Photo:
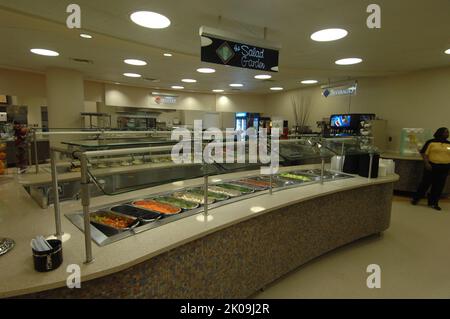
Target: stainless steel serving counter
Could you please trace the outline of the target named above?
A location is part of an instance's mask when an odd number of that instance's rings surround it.
[[[0,200],[0,235],[16,240],[16,248],[0,257],[0,297],[23,296],[29,298],[94,298],[98,297],[161,298],[232,298],[247,297],[267,284],[308,261],[335,248],[363,237],[385,231],[389,226],[393,183],[398,179],[397,175],[370,180],[360,177],[332,181],[324,184],[316,183],[302,187],[290,188],[271,194],[264,194],[211,209],[209,219],[202,218],[203,214],[196,214],[135,235],[102,247],[93,246],[95,261],[90,264],[84,264],[84,242],[82,232],[66,218],[62,218],[64,262],[61,267],[49,273],[37,273],[33,268],[30,244],[30,239],[39,234],[49,235],[54,233],[53,209],[40,209],[16,180],[11,179],[0,182],[0,190],[3,195]],[[91,199],[93,208],[148,195],[201,184],[202,179],[193,179],[163,185],[112,197],[102,196]],[[82,289],[70,289],[66,288],[67,267],[72,264],[79,264],[81,271]],[[79,212],[82,208],[77,200],[61,203],[62,214]],[[234,179],[253,175],[259,171],[214,176],[214,179]],[[280,171],[317,168],[317,165],[284,168]]]

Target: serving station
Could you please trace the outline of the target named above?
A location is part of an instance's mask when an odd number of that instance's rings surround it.
[[[399,178],[395,175],[379,178],[369,178],[330,170],[330,157],[345,152],[357,152],[357,142],[345,146],[309,139],[287,140],[279,144],[280,168],[271,174],[262,174],[261,163],[177,163],[154,160],[167,157],[172,147],[168,145],[92,150],[53,148],[50,170],[54,205],[42,209],[16,180],[8,186],[0,185],[1,190],[10,198],[1,214],[0,234],[15,239],[16,248],[0,258],[1,275],[0,297],[49,298],[245,298],[297,267],[331,250],[364,237],[383,232],[389,227],[393,183]],[[43,274],[33,271],[29,240],[39,234],[53,235],[62,240],[63,262],[59,269]],[[79,198],[61,201],[57,190],[61,179],[56,168],[66,162],[79,163],[78,178],[80,185]],[[81,271],[81,289],[70,289],[66,287],[67,266],[77,264]],[[113,182],[116,175],[124,175],[132,183]],[[184,171],[181,175],[165,174],[163,170]],[[18,203],[23,206],[18,215],[11,212]],[[318,164],[298,164],[304,160],[314,161]],[[111,167],[125,161],[131,165]],[[98,193],[91,197],[91,188],[96,188]]]

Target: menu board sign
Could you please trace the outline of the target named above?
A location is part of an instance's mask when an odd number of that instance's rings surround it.
[[[210,63],[233,66],[241,68],[250,69],[273,72],[278,72],[279,51],[274,49],[260,47],[244,43],[240,43],[235,41],[221,39],[215,37],[202,35],[202,42],[207,44],[202,46],[201,51],[201,61]]]

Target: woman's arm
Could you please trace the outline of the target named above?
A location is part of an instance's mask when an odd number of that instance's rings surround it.
[[[425,168],[428,170],[432,170],[432,167],[429,160],[428,155],[424,154],[426,153],[421,153],[422,157],[424,161]]]

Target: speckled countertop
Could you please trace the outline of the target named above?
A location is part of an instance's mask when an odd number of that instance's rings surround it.
[[[393,152],[385,152],[381,154],[381,158],[389,159],[406,160],[421,161],[423,160],[421,156],[418,154],[412,154],[402,155],[401,153]]]
[[[37,235],[52,235],[55,230],[53,208],[41,209],[31,198],[15,178],[0,177],[0,237],[9,237],[15,240],[16,246],[12,251],[0,257],[0,297],[8,297],[66,286],[67,274],[66,269],[69,264],[77,264],[81,267],[82,281],[104,276],[130,267],[164,252],[234,224],[294,203],[342,191],[374,184],[395,182],[399,176],[395,175],[371,180],[361,177],[299,187],[262,195],[209,210],[212,220],[203,221],[200,214],[188,217],[136,235],[100,248],[93,242],[94,262],[88,265],[82,264],[85,259],[84,236],[66,217],[62,216],[62,227],[66,237],[63,246],[64,263],[57,270],[47,273],[39,273],[34,270],[30,245],[30,240]],[[105,196],[93,198],[90,203],[92,207],[104,205],[120,201],[186,186],[202,183],[202,179],[192,179],[111,197]],[[81,210],[80,202],[70,201],[61,203],[62,214]],[[225,179],[253,175],[260,171],[254,171],[215,176],[210,179],[221,178]],[[301,168],[317,168],[319,165],[305,165],[298,167],[281,168],[280,172]]]

